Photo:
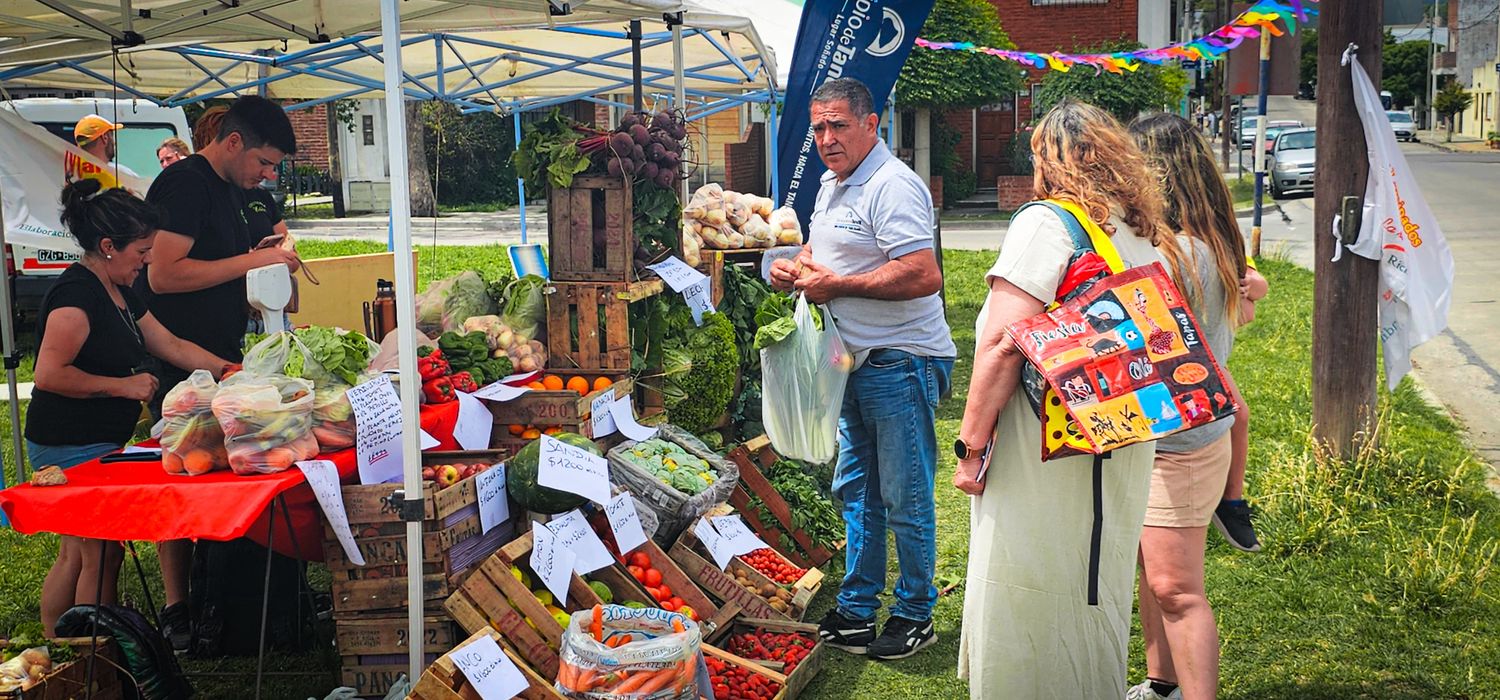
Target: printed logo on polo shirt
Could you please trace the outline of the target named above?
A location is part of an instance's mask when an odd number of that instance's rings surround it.
[[[256,201],[248,203],[248,208],[253,211],[262,214],[266,214],[267,209],[264,203],[260,201]]]
[[[846,208],[840,210],[837,215],[837,219],[831,224],[833,228],[843,230],[854,232],[862,232],[864,228],[858,216],[851,210]]]

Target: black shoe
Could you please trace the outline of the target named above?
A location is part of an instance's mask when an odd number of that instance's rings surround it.
[[[179,603],[164,607],[159,614],[162,635],[167,639],[174,652],[181,653],[188,651],[191,642],[192,628],[188,607],[186,603]]]
[[[937,640],[932,620],[918,621],[892,615],[878,638],[868,646],[867,655],[871,658],[882,660],[893,660],[909,657]]]
[[[1252,524],[1252,512],[1250,507],[1242,501],[1220,501],[1212,517],[1212,521],[1216,528],[1231,546],[1246,552],[1259,552],[1261,547]]]
[[[865,654],[868,645],[876,639],[874,618],[862,621],[846,617],[835,608],[827,613],[819,625],[818,632],[820,639],[832,646],[856,654]]]

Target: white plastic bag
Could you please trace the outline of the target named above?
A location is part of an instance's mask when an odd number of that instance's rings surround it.
[[[213,411],[223,429],[230,468],[237,474],[275,473],[291,468],[294,462],[313,458],[320,450],[312,431],[312,412],[315,400],[311,381],[280,376],[255,376],[242,372],[223,382],[212,402]]]
[[[692,700],[709,693],[708,673],[703,659],[701,628],[685,615],[654,608],[634,609],[618,605],[604,605],[597,608],[599,616],[599,639],[593,633],[595,607],[572,613],[561,642],[559,675],[553,688],[567,698],[609,698],[613,700]],[[632,676],[641,676],[645,682],[626,683]]]
[[[162,431],[160,438],[163,454],[163,465],[167,473],[198,475],[229,467],[223,432],[212,410],[212,402],[220,387],[207,370],[198,369],[169,391],[165,396],[162,407]]]
[[[797,329],[784,339],[760,350],[763,376],[762,397],[763,420],[767,435],[776,451],[783,456],[821,465],[832,460],[838,455],[837,431],[843,396],[848,377],[853,367],[853,360],[836,329],[830,314],[822,312],[823,330],[817,327],[805,296],[798,294],[793,318]]]

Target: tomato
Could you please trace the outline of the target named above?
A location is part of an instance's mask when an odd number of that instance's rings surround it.
[[[676,596],[672,596],[669,602],[672,604],[674,609],[679,609],[684,606],[685,602],[681,597]]]
[[[639,582],[645,583],[645,570],[638,566],[632,565],[627,566],[627,571]]]
[[[649,586],[661,586],[663,578],[661,572],[654,568],[647,568],[644,573],[645,577],[644,582]]]
[[[641,568],[642,570],[651,568],[651,561],[649,556],[644,552],[638,551],[630,554],[628,558],[629,564]]]
[[[657,586],[658,595],[657,600],[662,601],[671,599],[673,595],[669,586],[663,583]]]

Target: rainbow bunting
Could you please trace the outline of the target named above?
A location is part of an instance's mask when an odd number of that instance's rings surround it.
[[[919,38],[914,41],[917,46],[932,50],[954,50],[986,54],[1035,68],[1066,72],[1076,65],[1091,65],[1098,74],[1106,71],[1115,74],[1138,70],[1142,63],[1157,65],[1176,60],[1192,60],[1215,61],[1247,39],[1257,39],[1264,33],[1282,37],[1286,32],[1295,33],[1298,21],[1305,21],[1317,11],[1305,6],[1318,0],[1261,0],[1217,30],[1191,41],[1155,48],[1099,54],[1036,53],[977,46],[971,42],[937,42]],[[1285,25],[1285,32],[1278,23]]]

